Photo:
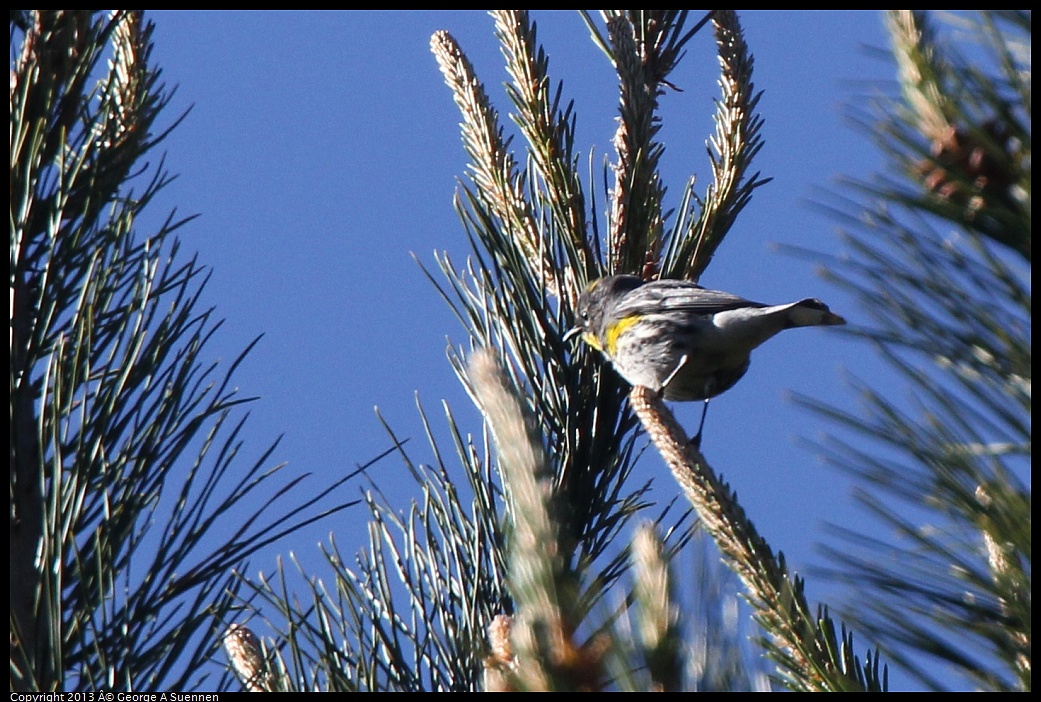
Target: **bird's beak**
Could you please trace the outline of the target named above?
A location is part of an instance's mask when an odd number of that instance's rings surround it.
[[[579,336],[583,333],[584,329],[580,326],[576,326],[567,331],[563,337],[564,343],[568,342],[572,339]]]

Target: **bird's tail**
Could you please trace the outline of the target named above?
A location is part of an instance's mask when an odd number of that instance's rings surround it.
[[[809,298],[792,304],[789,309],[788,319],[790,327],[842,325],[846,324],[846,320],[842,317],[831,312],[827,305],[814,298]]]

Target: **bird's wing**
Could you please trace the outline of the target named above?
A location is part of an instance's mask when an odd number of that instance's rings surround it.
[[[619,302],[615,312],[620,316],[627,316],[633,314],[650,314],[658,312],[682,312],[694,314],[708,314],[747,307],[765,307],[760,303],[754,302],[726,292],[707,289],[687,281],[662,280],[647,284],[625,295]]]

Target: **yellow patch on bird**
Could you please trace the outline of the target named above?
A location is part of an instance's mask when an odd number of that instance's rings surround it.
[[[600,344],[599,341],[595,335],[589,332],[582,333],[582,338],[585,343],[597,350],[603,352],[603,349]]]
[[[605,347],[606,351],[609,355],[614,356],[616,352],[616,346],[618,338],[627,330],[641,319],[639,315],[633,315],[619,320],[611,324],[606,331]]]

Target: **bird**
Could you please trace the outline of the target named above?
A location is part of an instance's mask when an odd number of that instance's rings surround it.
[[[587,344],[604,354],[621,377],[634,386],[644,386],[662,394],[667,401],[706,401],[694,443],[699,446],[709,400],[732,388],[749,370],[751,352],[781,331],[797,327],[845,325],[845,319],[831,311],[827,305],[813,297],[781,305],[760,304],[726,292],[708,289],[690,281],[670,279],[647,281],[632,275],[612,275],[591,282],[579,296],[576,307],[576,325],[564,338],[580,335]]]

